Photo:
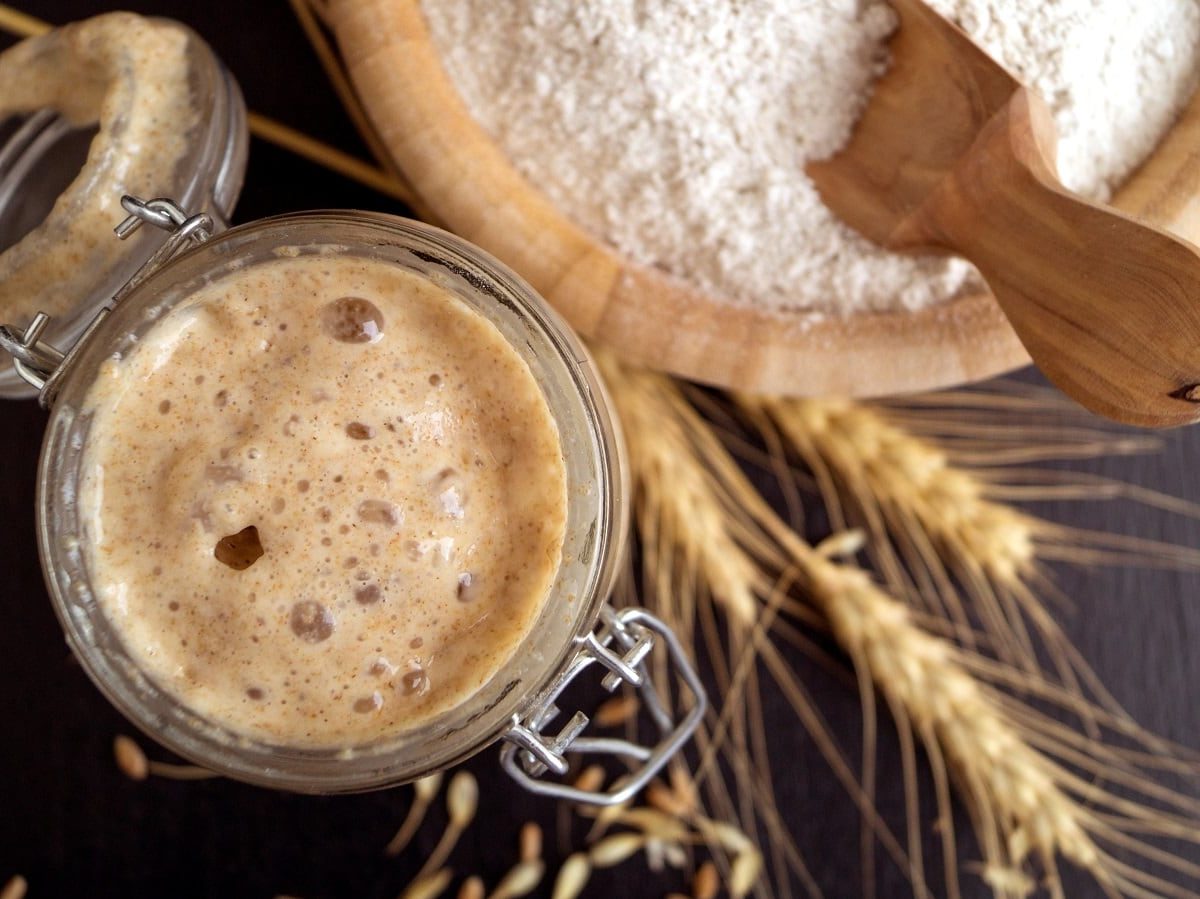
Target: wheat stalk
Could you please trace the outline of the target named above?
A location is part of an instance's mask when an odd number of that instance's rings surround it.
[[[941,448],[894,425],[875,409],[854,401],[738,397],[761,430],[773,425],[815,473],[835,529],[854,524],[869,528],[878,566],[890,587],[911,597],[930,613],[947,616],[956,626],[959,640],[973,646],[976,621],[992,639],[990,644],[1000,658],[1034,672],[1039,669],[1038,651],[1025,626],[1030,617],[1056,655],[1058,668],[1070,671],[1061,648],[1065,638],[1026,585],[1038,565],[1039,521],[1013,508],[987,499],[983,482],[969,473],[953,466]],[[963,602],[963,594],[974,602],[969,610]]]
[[[386,856],[398,856],[410,842],[419,829],[431,804],[440,789],[443,777],[441,771],[418,779],[414,783],[414,794],[413,801],[403,822],[384,850]]]
[[[993,392],[935,394],[877,408],[850,400],[737,397],[762,432],[779,432],[815,475],[836,529],[851,523],[870,529],[879,568],[889,586],[923,603],[928,611],[947,614],[959,627],[958,637],[971,646],[973,625],[979,623],[990,637],[989,646],[1000,658],[1038,670],[1038,650],[1024,623],[1027,618],[1053,654],[1059,674],[1070,684],[1079,662],[1033,589],[1051,590],[1041,568],[1042,560],[1197,567],[1200,556],[1194,549],[1129,537],[1068,528],[1030,515],[1005,504],[1014,499],[1066,498],[1084,500],[1122,496],[1192,517],[1200,516],[1200,506],[1140,488],[1085,474],[1030,469],[1010,464],[1148,451],[1157,445],[1151,438],[1106,432],[1064,407],[1062,400],[1022,391],[1010,396]],[[1008,401],[1022,417],[1019,426],[997,427],[996,416]],[[964,610],[961,595],[972,603],[972,610]]]
[[[814,896],[820,892],[774,804],[761,708],[754,699],[759,693],[751,635],[762,626],[762,608],[784,607],[799,620],[812,620],[804,606],[777,590],[763,563],[780,553],[747,513],[742,498],[720,490],[712,462],[737,466],[726,453],[723,459],[710,451],[724,452],[709,431],[694,429],[682,415],[689,408],[668,378],[622,365],[602,350],[596,356],[617,407],[629,444],[631,465],[637,486],[635,512],[643,557],[643,586],[656,611],[687,640],[699,628],[723,704],[697,736],[703,753],[696,773],[709,803],[723,819],[739,821],[742,829],[754,834],[761,819],[768,836],[774,880],[784,896],[792,875]],[[907,865],[902,848],[879,820],[846,767],[831,740],[821,740],[821,748],[893,857]],[[724,645],[717,637],[711,603],[702,601],[709,595],[724,609],[731,634],[729,659],[723,662]],[[726,882],[733,876],[731,861],[714,841],[714,857]],[[733,770],[736,796],[730,793],[719,774],[718,756]],[[696,448],[696,439],[711,442],[707,455]]]
[[[685,435],[673,419],[659,417],[655,392],[659,383],[658,376],[619,368],[613,356],[599,355],[608,382],[621,384],[615,395],[629,450],[636,463],[638,483],[636,516],[642,545],[678,557],[684,568],[698,572],[716,600],[742,628],[752,626],[759,606],[755,596],[762,592],[763,584],[760,568],[739,543],[726,510],[712,502],[712,492],[704,469],[690,462],[694,457]],[[650,571],[653,577],[667,577],[673,572],[671,566],[656,566]],[[670,595],[674,591],[664,590],[659,595]]]
[[[1032,747],[1014,722],[959,661],[960,650],[916,627],[903,604],[882,592],[863,571],[829,561],[800,548],[813,599],[826,611],[836,637],[857,666],[869,672],[891,708],[923,742],[935,768],[948,765],[966,796],[990,872],[1019,872],[1033,856],[1042,863],[1052,894],[1063,895],[1054,857],[1058,854],[1091,873],[1108,894],[1142,895],[1152,888],[1175,896],[1188,894],[1158,879],[1129,869],[1099,847],[1098,840],[1113,839],[1118,835],[1080,800],[1128,808],[1121,800],[1097,787],[1088,787],[1072,773]],[[1174,868],[1193,877],[1199,869],[1181,861]],[[1115,842],[1135,851],[1141,847],[1135,841],[1116,838]],[[1072,786],[1081,794],[1077,799],[1069,791]]]
[[[943,616],[954,622],[950,635],[969,648],[981,647],[1037,680],[1051,676],[1065,687],[1059,705],[1076,716],[1089,737],[1099,735],[1099,719],[1111,720],[1152,750],[1173,754],[1175,749],[1137,728],[1062,632],[1049,608],[1071,606],[1042,567],[1045,561],[1194,568],[1200,565],[1200,553],[1191,548],[1127,536],[1066,527],[1017,510],[1001,500],[1055,497],[1082,500],[1121,496],[1186,517],[1200,517],[1200,506],[1143,488],[1081,473],[1023,467],[1027,463],[1145,452],[1158,446],[1158,439],[1100,427],[1054,392],[1013,382],[1000,389],[936,393],[871,406],[848,400],[737,397],[737,402],[763,434],[790,446],[813,470],[835,527],[852,523],[868,528],[873,561],[889,590],[930,614],[921,616],[922,625],[946,633]],[[872,759],[864,757],[864,782],[873,785]],[[1169,758],[1150,760],[1147,768],[1170,764]],[[1001,425],[996,417],[1008,414],[1016,423]]]
[[[723,704],[721,714],[711,714],[696,739],[702,750],[698,779],[710,806],[722,819],[739,822],[742,829],[754,833],[761,819],[768,833],[775,879],[786,897],[791,874],[813,893],[818,890],[774,803],[757,679],[748,642],[758,624],[764,597],[773,595],[772,583],[755,554],[755,540],[748,529],[750,522],[734,508],[717,503],[711,472],[706,471],[660,389],[661,376],[621,366],[611,355],[599,351],[596,356],[612,392],[626,434],[637,485],[635,511],[642,557],[642,584],[657,613],[666,619],[685,641],[703,643]],[[710,847],[724,880],[731,881],[733,860],[716,841]],[[734,790],[730,790],[720,774],[719,757],[733,772]],[[728,640],[721,640],[714,606],[724,610]],[[666,683],[665,670],[656,671],[656,683]]]
[[[723,509],[726,533],[760,569],[796,570],[811,601],[825,614],[832,632],[859,672],[865,710],[877,688],[899,726],[909,806],[907,866],[916,894],[928,893],[922,866],[921,823],[915,793],[915,740],[923,744],[932,767],[947,866],[945,877],[948,894],[958,895],[958,876],[949,795],[952,780],[966,804],[984,856],[983,879],[1000,895],[1025,895],[1039,872],[1053,895],[1062,894],[1056,859],[1062,858],[1089,872],[1108,895],[1186,895],[1188,891],[1119,860],[1115,849],[1164,865],[1183,878],[1196,879],[1200,868],[1139,838],[1144,833],[1195,841],[1197,807],[1189,801],[1174,802],[1137,770],[1138,756],[1075,735],[979,678],[989,674],[1007,673],[1008,685],[1079,709],[1082,699],[1047,682],[1035,669],[1018,672],[921,628],[905,604],[887,593],[859,568],[834,562],[827,557],[836,545],[814,550],[768,507],[710,428],[667,377],[627,372],[608,358],[603,363],[624,421],[632,404],[637,422],[655,421],[651,435],[667,434],[677,461],[685,447],[694,457],[687,463],[705,474],[690,495],[689,506]],[[957,498],[986,509],[988,515],[959,515],[958,534],[1018,528],[1022,540],[1003,543],[1005,555],[984,574],[995,579],[1025,578],[1036,561],[1029,518],[988,500],[968,479],[953,477]],[[772,624],[755,628],[754,649],[819,742],[827,741],[799,682],[772,641]],[[644,436],[630,450],[639,491],[648,477],[663,478],[661,467],[644,465]],[[878,457],[896,455],[895,428],[864,448]],[[1147,800],[1136,800],[1097,785],[1095,777],[1108,777]],[[1141,736],[1122,719],[1091,709],[1096,722],[1121,725],[1122,734]],[[719,564],[689,554],[699,575]],[[1173,813],[1149,806],[1150,797],[1180,809]],[[847,444],[858,446],[864,435],[846,430]],[[826,758],[844,775],[844,765],[825,748]],[[762,606],[762,576],[752,586]],[[763,403],[745,404],[753,411],[764,411]],[[972,543],[977,553],[995,545]],[[948,465],[929,469],[945,477]]]
[[[119,770],[131,780],[142,781],[153,775],[167,779],[186,781],[205,780],[220,777],[217,773],[200,766],[168,763],[149,760],[139,745],[131,738],[125,735],[117,735],[113,743],[114,759]]]

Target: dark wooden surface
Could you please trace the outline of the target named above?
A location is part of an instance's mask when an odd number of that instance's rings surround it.
[[[398,860],[383,859],[381,850],[406,810],[410,791],[399,790],[349,797],[312,797],[278,794],[226,781],[185,784],[156,780],[133,784],[116,771],[110,754],[113,735],[131,730],[70,660],[46,596],[32,535],[35,470],[45,415],[31,402],[0,407],[0,564],[0,685],[0,881],[19,871],[30,880],[33,896],[224,896],[383,897],[397,895],[437,839],[444,814],[437,811],[411,851]],[[1200,653],[1192,648],[1200,629],[1196,576],[1167,571],[1057,568],[1054,576],[1075,607],[1058,612],[1068,632],[1114,694],[1147,728],[1188,746],[1200,748],[1200,716],[1191,699],[1200,681]],[[136,10],[181,18],[207,38],[239,79],[250,107],[358,154],[363,151],[285,4],[217,0],[201,5],[179,0],[143,0]],[[779,696],[765,692],[781,809],[822,890],[831,897],[859,895],[858,816]],[[305,208],[348,207],[404,212],[397,204],[256,140],[237,221]],[[471,763],[483,787],[480,816],[450,861],[460,875],[477,872],[494,884],[515,858],[516,830],[528,818],[543,822],[552,866],[563,857],[553,837],[554,810],[507,783],[489,750]],[[1035,510],[1054,521],[1200,546],[1200,523],[1120,501],[1042,504]],[[1192,463],[1200,452],[1200,430],[1166,433],[1158,454],[1072,465],[1200,501],[1200,485]],[[857,754],[858,705],[852,689],[798,659],[798,665],[848,752]],[[636,860],[607,876],[594,879],[587,895],[659,896],[686,886],[678,874],[652,875]],[[886,731],[881,738],[883,774],[880,805],[895,827],[903,820],[895,742]],[[38,0],[24,9],[57,23],[114,7],[100,1]],[[905,880],[894,867],[879,865],[880,896],[905,895]],[[959,837],[963,865],[979,857],[965,830]],[[965,896],[988,895],[975,877],[964,874]],[[1072,895],[1095,895],[1086,880],[1072,879]],[[926,843],[934,842],[931,810],[926,807]]]

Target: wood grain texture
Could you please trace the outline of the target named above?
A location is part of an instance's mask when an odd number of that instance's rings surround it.
[[[1200,382],[1200,253],[1193,244],[1074,196],[1060,187],[1038,119],[1050,120],[1040,101],[1022,89],[985,129],[975,147],[896,237],[912,246],[940,246],[959,252],[977,265],[1036,364],[1063,391],[1093,411],[1128,424],[1156,427],[1186,425],[1200,418],[1200,397],[1188,397]]]
[[[806,168],[826,204],[845,222],[876,243],[898,249],[915,249],[896,236],[973,147],[982,129],[1004,110],[1021,85],[959,31],[919,0],[892,0],[900,22],[889,44],[890,62],[886,73],[876,81],[869,101],[844,147],[832,158],[811,163]]]
[[[797,394],[886,395],[978,380],[1026,364],[1029,357],[990,294],[971,291],[947,303],[913,313],[869,314],[817,322],[730,306],[661,271],[630,262],[574,224],[521,175],[471,115],[440,63],[417,0],[330,0],[330,18],[352,82],[397,163],[447,227],[483,247],[520,273],[585,335],[613,346],[626,358],[703,382],[740,389]],[[1150,159],[1140,177],[1146,186],[1121,198],[1130,212],[1152,208],[1157,223],[1200,237],[1200,212],[1163,197],[1160,186],[1195,182],[1200,175],[1200,160],[1181,151]],[[1194,101],[1184,122],[1193,136],[1199,115]]]
[[[1091,410],[1128,424],[1166,428],[1200,420],[1200,251],[1194,245],[1132,217],[1074,195],[1061,185],[1056,169],[1057,141],[1051,110],[972,43],[968,36],[917,0],[893,0],[900,19],[889,71],[881,78],[847,146],[836,156],[807,168],[827,205],[845,221],[880,245],[904,252],[951,251],[970,260],[980,271],[1033,360],[1058,387]]]

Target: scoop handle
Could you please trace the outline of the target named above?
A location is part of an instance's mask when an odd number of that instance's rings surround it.
[[[1054,384],[1090,410],[1124,423],[1153,427],[1169,427],[1200,421],[1200,248],[1164,231],[1070,193],[1059,183],[1054,163],[1055,136],[1049,112],[1036,96],[1021,88],[1002,111],[991,119],[955,168],[891,236],[892,246],[939,247],[961,254],[977,266],[1034,361]]]

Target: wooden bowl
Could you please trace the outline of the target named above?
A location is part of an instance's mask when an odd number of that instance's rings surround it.
[[[446,227],[489,251],[521,274],[583,334],[611,347],[627,359],[715,385],[749,391],[807,395],[830,394],[869,396],[925,390],[982,379],[1028,363],[1028,357],[990,293],[976,291],[923,311],[863,314],[811,324],[796,317],[730,306],[657,269],[633,263],[577,226],[521,175],[473,117],[442,66],[417,0],[330,0],[328,13],[348,74],[382,139],[426,206]],[[1200,94],[1196,95],[1152,156],[1121,190],[1114,204],[1192,240],[1200,239]]]

